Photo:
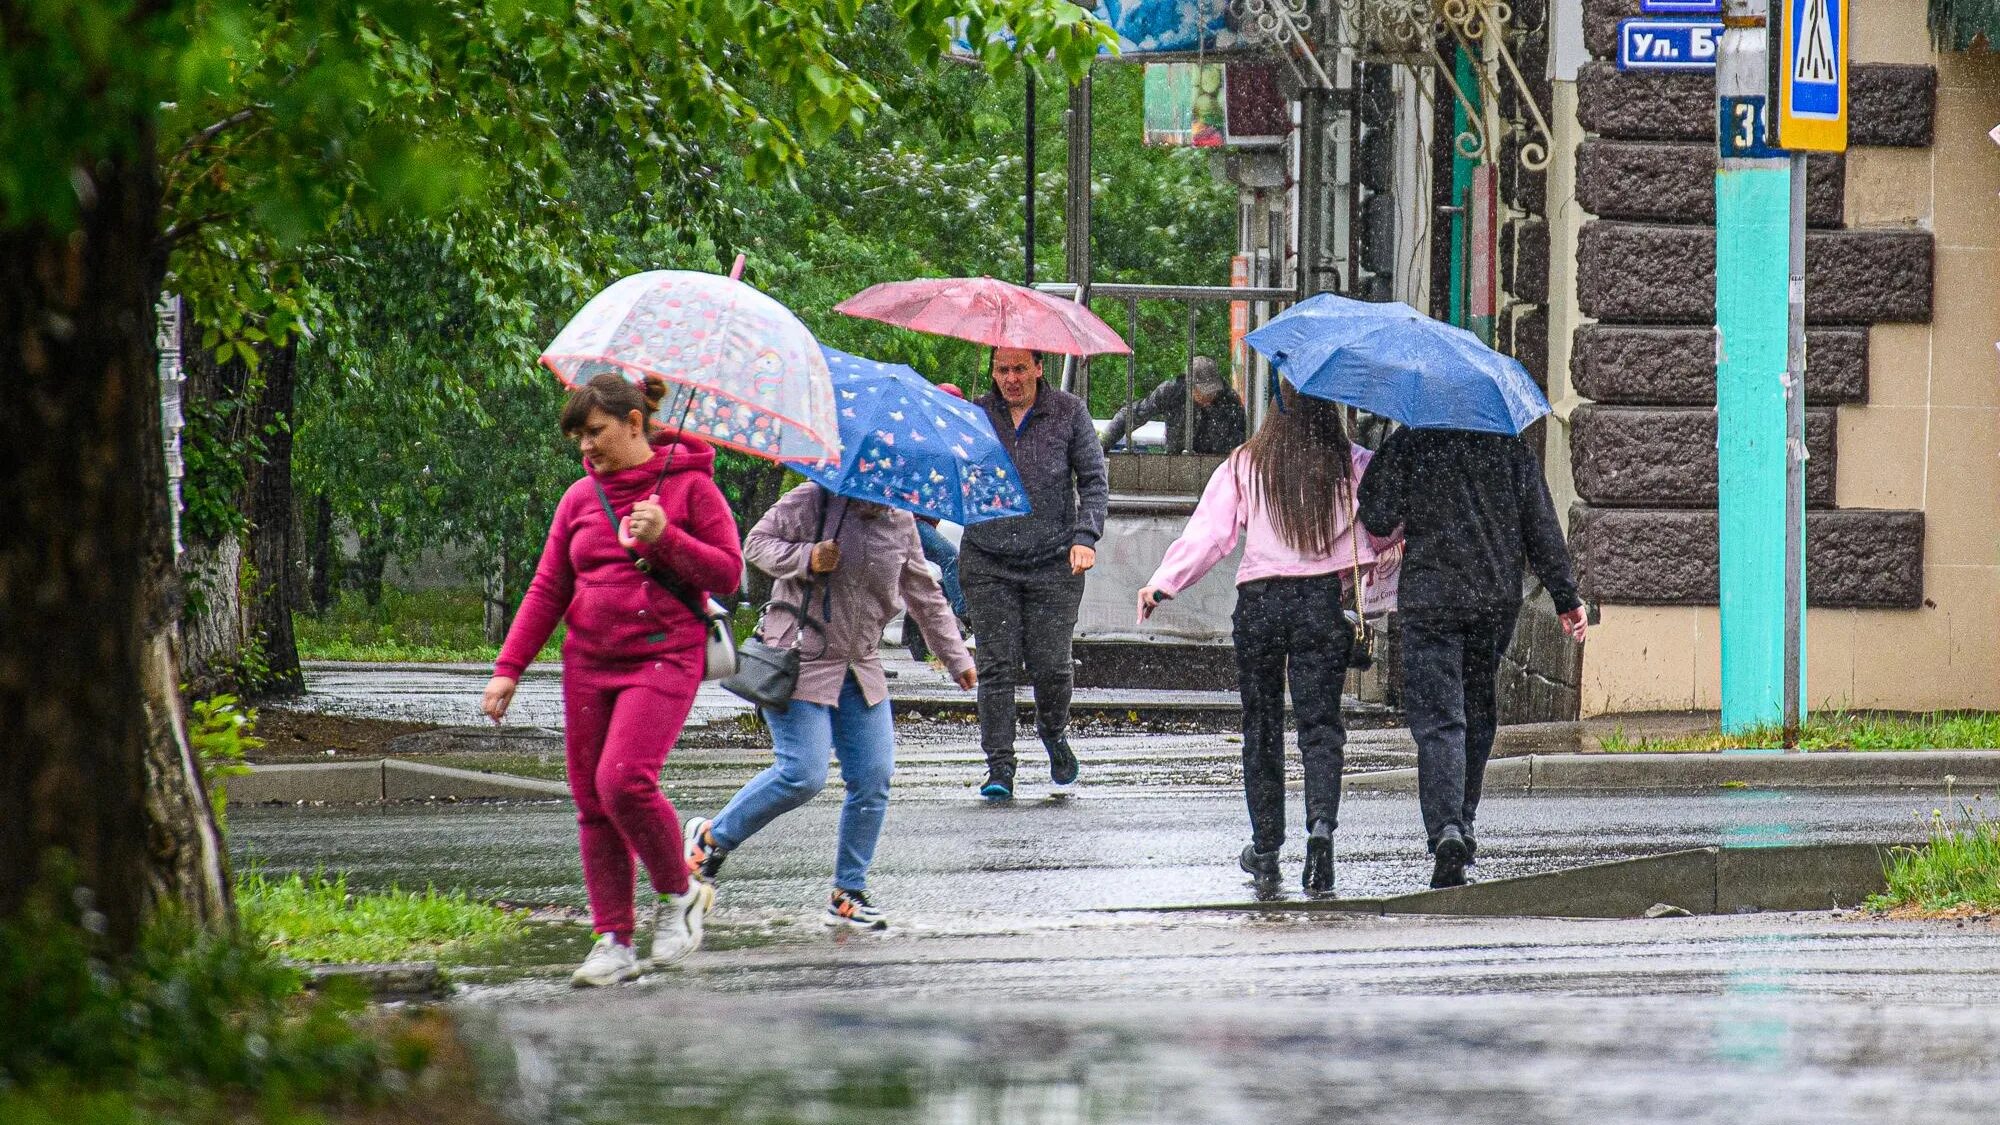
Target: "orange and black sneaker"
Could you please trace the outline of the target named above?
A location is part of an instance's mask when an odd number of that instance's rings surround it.
[[[888,926],[887,916],[870,904],[863,892],[837,888],[831,894],[829,902],[822,918],[823,924],[829,927],[849,927],[873,930],[885,930]]]
[[[690,818],[686,823],[683,831],[686,860],[691,875],[708,882],[713,882],[728,852],[716,844],[711,831],[714,822],[707,818]]]

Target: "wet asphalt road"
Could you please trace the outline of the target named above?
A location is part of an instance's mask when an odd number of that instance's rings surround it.
[[[1062,799],[1032,779],[1012,806],[989,806],[969,793],[974,757],[960,730],[909,731],[871,890],[897,923],[885,934],[829,934],[815,921],[832,867],[836,792],[781,820],[727,862],[708,944],[684,965],[610,992],[572,993],[563,981],[589,938],[579,925],[542,926],[503,966],[465,972],[457,1010],[488,1071],[488,1092],[519,1121],[589,1125],[684,1122],[1492,1122],[1993,1122],[2000,1109],[2000,930],[1989,923],[1903,923],[1823,914],[1614,921],[1392,918],[1321,914],[1108,912],[1102,908],[1244,901],[1251,890],[1233,862],[1248,830],[1228,740],[1217,736],[1121,736],[1081,741],[1086,783]],[[571,810],[558,804],[233,810],[232,846],[268,868],[347,871],[354,886],[443,884],[522,902],[582,904]],[[1937,795],[1725,790],[1699,793],[1491,796],[1481,810],[1479,875],[1491,878],[1698,845],[1911,840]],[[1427,876],[1413,795],[1349,794],[1341,807],[1339,886],[1349,896],[1417,889]],[[667,770],[668,791],[685,810],[709,814],[764,758],[752,749],[679,754]],[[1391,746],[1358,736],[1351,766],[1408,765]],[[1288,896],[1301,860],[1296,840],[1284,856]]]
[[[572,993],[563,980],[588,938],[580,926],[548,927],[511,967],[466,973],[458,1012],[488,1066],[488,1091],[520,1121],[605,1125],[645,1122],[1625,1122],[1991,1122],[2000,1098],[2000,929],[1809,914],[1621,921],[1389,918],[1346,915],[1101,912],[1098,907],[1243,900],[1249,888],[1231,865],[1245,825],[1238,795],[1114,786],[999,808],[974,800],[898,795],[873,884],[898,923],[886,934],[829,935],[813,920],[830,866],[835,803],[827,797],[781,821],[728,862],[707,948],[684,965],[610,992]],[[527,901],[581,901],[568,807],[459,805],[368,810],[237,810],[232,839],[266,865],[347,870],[359,885],[440,883]],[[1493,797],[1482,816],[1482,865],[1488,878],[1690,845],[1908,839],[1928,795],[1725,791],[1705,794]],[[1350,894],[1412,889],[1423,880],[1409,796],[1349,795],[1341,820],[1341,889]]]
[[[907,925],[965,928],[971,919],[1047,918],[1114,907],[1245,901],[1251,892],[1235,861],[1249,830],[1240,792],[1084,786],[1070,797],[1029,797],[998,806],[971,797],[941,798],[895,793],[871,878],[871,895]],[[572,811],[567,804],[235,811],[231,819],[234,845],[267,867],[346,870],[359,885],[453,885],[517,902],[583,904]],[[1917,817],[1931,807],[1922,795],[1746,791],[1699,794],[1493,796],[1481,805],[1479,874],[1488,879],[1585,863],[1706,845],[1908,840],[1922,835]],[[715,920],[724,924],[807,917],[818,909],[831,875],[839,799],[832,791],[776,822],[727,860]],[[1421,888],[1429,876],[1413,795],[1348,794],[1337,838],[1338,890],[1347,897],[1404,892]],[[1303,841],[1295,837],[1283,852],[1288,894],[1295,894]],[[717,790],[706,803],[679,802],[686,813],[714,815],[724,795]],[[1303,812],[1294,793],[1290,823],[1299,824]]]

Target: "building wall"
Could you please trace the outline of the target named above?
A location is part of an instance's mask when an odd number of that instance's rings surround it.
[[[2000,121],[2000,58],[1990,54],[1935,54],[1928,38],[1923,0],[1856,0],[1855,147],[1841,160],[1815,160],[1812,212],[1819,268],[1809,271],[1811,446],[1820,468],[1809,491],[1808,703],[1816,707],[2000,708],[2000,363],[2000,151],[1985,133]],[[1552,479],[1577,503],[1571,537],[1602,613],[1583,660],[1583,712],[1719,707],[1719,621],[1713,584],[1712,457],[1699,447],[1714,423],[1701,391],[1701,349],[1712,308],[1684,299],[1703,273],[1674,265],[1705,252],[1700,179],[1692,115],[1658,135],[1621,136],[1658,127],[1625,112],[1615,89],[1637,76],[1609,74],[1601,61],[1579,77],[1575,110],[1557,118],[1576,148],[1576,209],[1593,211],[1574,227],[1556,223],[1554,259],[1574,263],[1574,272],[1553,271],[1551,357],[1582,394],[1551,393],[1569,423],[1573,480]],[[1709,82],[1646,80],[1650,93],[1698,112],[1712,95]],[[1584,27],[1597,55],[1629,3],[1586,2]],[[1615,259],[1655,277],[1612,277],[1605,265]],[[1585,403],[1595,393],[1615,405]]]

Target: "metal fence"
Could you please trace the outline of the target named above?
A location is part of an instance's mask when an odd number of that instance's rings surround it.
[[[1124,360],[1124,385],[1121,403],[1127,409],[1144,397],[1139,375],[1144,338],[1141,332],[1141,302],[1167,302],[1184,309],[1186,352],[1180,377],[1187,380],[1198,346],[1199,321],[1204,308],[1222,305],[1230,312],[1232,353],[1243,336],[1261,326],[1296,300],[1296,292],[1289,288],[1228,286],[1195,286],[1119,283],[1098,283],[1084,286],[1083,300],[1094,307],[1104,302],[1120,302],[1126,314],[1126,341],[1133,350]],[[1269,406],[1271,372],[1268,362],[1243,345],[1241,378],[1230,380],[1245,403],[1248,433],[1256,432]],[[1092,378],[1102,370],[1101,363],[1065,357],[1060,386],[1090,401]],[[1183,398],[1183,434],[1192,442],[1196,405],[1190,393]],[[1080,286],[1073,283],[1040,283],[1036,289],[1073,300]],[[1237,356],[1231,354],[1228,367],[1235,373]]]

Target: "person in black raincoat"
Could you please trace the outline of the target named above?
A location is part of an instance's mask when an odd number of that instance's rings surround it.
[[[1359,487],[1360,518],[1367,531],[1382,537],[1402,528],[1406,544],[1398,597],[1404,704],[1410,728],[1418,744],[1419,796],[1433,862],[1432,887],[1459,885],[1475,853],[1475,819],[1486,764],[1497,732],[1496,678],[1523,601],[1523,571],[1531,568],[1551,596],[1566,633],[1580,643],[1585,634],[1585,617],[1562,532],[1538,460],[1518,436],[1460,430],[1403,428],[1383,441]]]

